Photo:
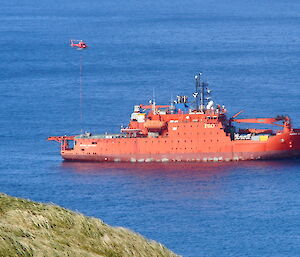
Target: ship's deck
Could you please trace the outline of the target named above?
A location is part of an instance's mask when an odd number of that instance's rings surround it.
[[[90,134],[81,134],[83,135],[78,135],[73,138],[76,139],[100,139],[117,138],[124,138],[127,136],[124,134],[96,134],[94,135]]]

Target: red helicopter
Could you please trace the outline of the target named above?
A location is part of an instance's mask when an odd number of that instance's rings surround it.
[[[84,49],[88,47],[86,43],[84,42],[82,41],[84,40],[70,40],[70,46],[73,47],[77,47],[79,49]]]

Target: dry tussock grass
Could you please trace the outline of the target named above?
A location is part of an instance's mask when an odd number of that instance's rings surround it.
[[[0,194],[0,256],[11,257],[78,257],[94,257],[98,256],[109,257],[148,257],[177,256],[162,245],[156,242],[148,240],[139,235],[124,228],[110,227],[98,219],[86,217],[85,216],[54,205],[42,204],[22,199]]]

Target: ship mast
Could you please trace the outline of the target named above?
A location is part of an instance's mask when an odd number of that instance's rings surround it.
[[[196,99],[196,111],[204,113],[207,109],[211,109],[213,105],[213,102],[210,97],[211,91],[208,87],[208,83],[206,82],[201,82],[201,77],[202,73],[200,72],[199,74],[195,76],[196,86],[196,92],[192,94]]]
[[[200,72],[199,74],[195,76],[196,88],[196,92],[193,94],[196,99],[196,111],[204,112],[205,108],[204,102],[205,98],[205,90],[204,88],[205,84],[203,83],[201,83],[201,77],[202,73]]]

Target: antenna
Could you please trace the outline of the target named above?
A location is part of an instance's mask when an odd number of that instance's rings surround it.
[[[156,103],[155,98],[155,89],[153,86],[153,94],[152,98],[153,98],[152,102],[152,106],[153,114],[156,114],[155,107]]]
[[[83,133],[83,58],[82,51],[80,51],[80,64],[79,75],[79,79],[80,103],[80,123],[81,133]],[[81,40],[70,40],[70,46],[75,48],[78,50],[83,50],[87,48],[87,44]]]

